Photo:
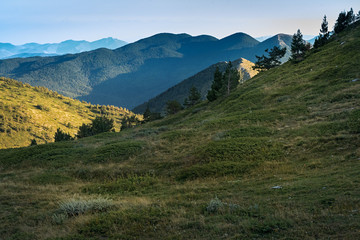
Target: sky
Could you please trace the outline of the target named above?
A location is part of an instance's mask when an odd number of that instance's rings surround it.
[[[0,42],[6,42],[18,45],[31,42],[44,43],[60,42],[68,39],[92,41],[107,37],[114,37],[130,43],[155,34],[164,32],[177,33],[187,33],[194,36],[205,34],[214,36],[220,39],[237,32],[243,32],[255,37],[274,35],[279,33],[294,34],[299,28],[304,35],[318,35],[324,13],[328,16],[329,26],[331,30],[339,13],[344,10],[348,11],[352,7],[356,13],[360,10],[360,0],[304,0],[300,1],[282,0],[250,0],[246,1],[240,0],[0,0]]]

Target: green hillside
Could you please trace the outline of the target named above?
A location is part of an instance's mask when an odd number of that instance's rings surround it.
[[[70,142],[54,143],[19,149],[0,150],[0,222],[0,236],[5,239],[223,239],[360,239],[360,217],[360,134],[360,27],[358,23],[332,39],[329,43],[298,64],[287,63],[277,68],[259,74],[243,84],[229,96],[211,103],[205,102],[166,118],[118,133],[109,133]]]
[[[190,90],[193,85],[198,89],[201,94],[201,99],[206,99],[207,94],[211,87],[212,82],[214,78],[214,74],[217,67],[222,73],[226,68],[227,62],[218,62],[220,63],[214,64],[191,77],[186,79],[146,102],[134,108],[133,111],[137,113],[144,113],[148,105],[151,112],[165,112],[166,105],[167,101],[176,100],[180,103],[184,102],[185,98],[187,98]],[[232,62],[233,66],[237,68],[240,73],[241,80],[239,81],[243,82],[247,80],[256,75],[258,71],[252,69],[253,63],[243,58],[241,58]]]
[[[37,57],[0,60],[0,76],[12,78],[34,86],[43,86],[66,96],[96,104],[122,106],[131,109],[165,91],[169,88],[215,63],[222,61],[232,61],[242,57],[254,62],[256,54],[263,54],[265,49],[285,44],[289,46],[291,42],[291,37],[285,35],[278,38],[260,43],[249,35],[242,33],[237,33],[222,39],[218,39],[207,35],[193,36],[186,34],[179,34],[161,33],[124,46],[115,50],[99,49],[93,51],[50,57]]]
[[[92,119],[103,114],[115,120],[115,130],[120,131],[121,121],[124,116],[130,116],[135,114],[128,110],[112,106],[107,106],[93,105],[66,97],[42,87],[32,87],[28,84],[24,84],[15,80],[4,78],[0,78],[0,148],[8,148],[29,146],[32,139],[36,140],[38,144],[53,142],[55,131],[59,128],[73,136],[77,133],[79,127],[84,123],[90,123]]]

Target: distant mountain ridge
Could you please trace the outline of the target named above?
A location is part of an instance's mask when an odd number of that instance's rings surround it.
[[[237,33],[221,39],[206,35],[196,36],[185,34],[160,33],[113,50],[105,49],[99,49],[87,52],[44,58],[40,57],[0,60],[0,76],[9,77],[36,86],[44,86],[61,94],[96,104],[122,106],[131,109],[147,101],[187,78],[193,75],[215,63],[223,61],[233,61],[242,57],[252,62],[256,60],[255,55],[263,55],[265,49],[286,44],[290,50],[291,35],[277,35],[261,43],[245,33]]]
[[[99,48],[103,48],[114,49],[121,47],[127,44],[126,42],[121,40],[109,37],[110,38],[105,38],[91,42],[83,40],[79,41],[72,40],[68,40],[58,43],[48,43],[44,44],[34,43],[28,43],[21,45],[14,45],[10,43],[0,43],[0,59],[4,59],[21,57],[22,58],[26,57],[43,56],[53,56],[67,54],[73,54],[88,51],[94,50]]]

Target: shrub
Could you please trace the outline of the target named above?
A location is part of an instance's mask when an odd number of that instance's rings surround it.
[[[102,133],[107,132],[114,131],[114,120],[112,119],[110,119],[104,116],[100,116],[102,117],[97,117],[94,119],[93,119],[91,124],[82,124],[82,126],[80,126],[77,134],[77,138],[81,138],[91,136]]]
[[[56,214],[56,213],[52,215],[52,223],[55,224],[59,225],[63,223],[67,218],[67,215],[63,214],[65,213]]]
[[[114,120],[112,119],[110,119],[104,116],[100,116],[102,117],[97,117],[93,120],[92,121],[92,125],[91,123],[92,129],[94,134],[97,134],[105,132],[109,132],[113,130],[114,126]]]
[[[34,146],[38,144],[37,143],[36,139],[32,139],[30,145],[30,146]]]
[[[108,210],[114,206],[113,201],[105,198],[98,198],[96,199],[87,200],[75,199],[71,199],[67,201],[61,202],[59,207],[59,211],[65,214],[70,217],[79,215],[83,214],[87,212],[104,212]]]
[[[171,115],[176,113],[183,109],[183,108],[179,102],[175,100],[171,100],[173,101],[168,101],[166,105],[166,109],[167,115]]]
[[[55,142],[66,141],[72,140],[75,138],[71,137],[71,135],[69,134],[64,132],[59,128],[58,128],[56,133],[55,134],[54,139],[55,137]]]
[[[219,211],[223,209],[224,205],[220,199],[217,198],[219,197],[214,197],[216,198],[212,199],[206,208],[206,211],[209,213],[218,213]]]

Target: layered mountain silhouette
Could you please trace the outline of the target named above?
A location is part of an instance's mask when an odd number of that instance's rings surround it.
[[[161,33],[114,50],[102,49],[75,54],[51,57],[38,57],[19,59],[0,60],[0,75],[13,78],[35,86],[44,86],[61,94],[96,104],[114,105],[132,108],[152,98],[178,83],[217,62],[226,61],[232,61],[242,57],[251,61],[256,61],[255,55],[263,55],[265,49],[275,46],[291,46],[291,36],[280,34],[261,42],[244,33],[237,33],[220,40],[209,35],[193,36],[186,34],[179,34]]]
[[[151,112],[165,112],[166,103],[171,100],[176,100],[180,103],[183,103],[186,97],[188,97],[190,88],[193,86],[199,90],[202,99],[205,99],[209,90],[210,90],[216,69],[217,67],[221,72],[225,71],[228,62],[221,62],[214,64],[191,77],[186,79],[146,102],[134,108],[134,112],[143,113],[148,105]],[[256,75],[258,71],[252,69],[253,63],[243,58],[241,58],[232,62],[232,65],[237,68],[240,74],[240,82],[243,82],[251,78]]]
[[[127,44],[126,42],[114,38],[108,37],[110,38],[104,38],[93,42],[69,40],[58,43],[51,43],[43,44],[33,43],[29,43],[22,45],[15,45],[8,43],[0,43],[0,59],[16,58],[20,57],[21,58],[37,56],[53,56],[67,54],[71,53],[72,54],[88,51],[94,50],[99,48],[103,48],[114,49],[121,47]]]

